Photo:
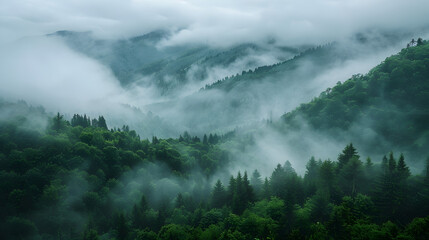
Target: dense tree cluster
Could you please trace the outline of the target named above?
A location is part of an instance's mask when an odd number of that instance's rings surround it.
[[[108,129],[104,117],[91,120],[85,115],[74,115],[70,122],[59,113],[51,119],[46,131],[36,131],[23,127],[24,121],[0,121],[0,203],[0,222],[2,239],[25,238],[38,235],[41,239],[55,239],[59,236],[63,239],[81,239],[83,232],[85,236],[96,236],[99,230],[116,229],[115,225],[125,221],[128,225],[129,215],[120,212],[112,195],[114,189],[121,189],[121,185],[127,182],[121,177],[135,168],[148,171],[162,165],[162,171],[146,174],[147,185],[142,183],[143,187],[151,188],[151,182],[164,178],[188,179],[193,171],[202,172],[204,178],[226,165],[228,161],[228,154],[217,146],[211,143],[214,135],[210,134],[210,141],[181,141],[177,139],[159,139],[154,137],[153,142],[143,140],[132,130],[125,126],[120,129]],[[152,209],[147,209],[142,201],[134,209],[146,217],[147,210],[159,220],[148,220],[156,230],[164,224],[156,205],[157,200],[151,199]],[[216,136],[216,142],[226,139],[228,135]],[[88,221],[88,229],[82,229],[82,223]],[[156,189],[147,189],[143,192],[150,193]],[[169,199],[165,198],[166,204],[169,205]],[[207,187],[205,191],[209,192],[211,188]]]
[[[92,124],[85,127],[81,126],[86,116],[74,115],[72,124],[57,113],[45,133],[29,132],[12,123],[2,122],[0,130],[1,149],[0,160],[1,235],[7,239],[243,239],[280,239],[286,237],[292,239],[363,239],[413,239],[426,238],[429,223],[427,203],[429,196],[429,162],[425,173],[412,176],[402,155],[396,158],[392,152],[384,157],[380,164],[374,164],[370,158],[363,162],[352,144],[347,145],[339,155],[337,161],[309,159],[305,176],[298,175],[289,162],[277,166],[270,176],[263,178],[257,169],[251,174],[239,172],[227,182],[217,181],[212,185],[204,182],[215,172],[226,166],[229,155],[212,142],[226,140],[225,136],[210,135],[203,137],[203,141],[186,133],[179,139],[159,139],[154,137],[152,142],[141,140],[137,134],[126,126],[121,129],[110,129]],[[174,196],[163,194],[163,181],[174,178],[178,183],[169,192],[177,192]],[[205,173],[195,180],[194,187],[183,188],[179,185],[189,183],[195,170]],[[156,172],[160,165],[165,166],[164,170]]]
[[[415,47],[405,48],[399,53],[388,58],[365,75],[357,74],[343,83],[339,82],[333,88],[329,88],[311,101],[284,115],[283,122],[287,125],[298,128],[303,120],[307,121],[313,127],[318,130],[326,131],[331,133],[338,130],[348,131],[357,121],[371,119],[375,120],[369,124],[379,139],[387,139],[392,143],[394,148],[401,146],[407,146],[407,153],[427,153],[428,127],[429,97],[429,43],[420,39]]]
[[[36,113],[40,122],[46,114],[40,109],[34,109],[19,103],[11,109],[30,109],[26,111],[9,112],[9,117],[0,120],[0,239],[115,239],[119,240],[138,239],[402,239],[429,239],[429,158],[422,173],[411,174],[403,154],[388,153],[381,159],[373,160],[369,157],[363,160],[352,143],[348,144],[335,160],[310,158],[304,175],[299,175],[289,161],[277,165],[269,175],[262,176],[257,168],[249,176],[247,171],[234,173],[228,180],[218,179],[216,174],[227,172],[231,156],[225,145],[242,146],[240,139],[234,138],[234,132],[223,135],[213,134],[194,136],[185,131],[178,139],[163,139],[153,136],[152,141],[142,138],[127,126],[109,129],[103,116],[94,119],[76,113],[69,122],[59,113],[50,119],[45,129],[33,129],[28,113]],[[375,128],[378,134],[397,143],[407,143],[422,151],[428,142],[427,115],[429,63],[429,43],[418,40],[414,45],[387,59],[365,76],[359,75],[322,93],[320,97],[284,116],[286,124],[294,126],[304,116],[315,129],[346,129],[359,117],[369,115],[380,119]],[[266,69],[258,69],[248,75],[274,70],[278,67],[295,67],[285,63]],[[0,107],[9,106],[0,100]]]
[[[338,59],[338,56],[334,57],[334,54],[336,46],[333,44],[327,44],[329,45],[319,46],[314,48],[310,48],[300,53],[293,58],[275,64],[256,67],[254,70],[250,69],[237,74],[220,79],[210,84],[206,84],[204,88],[200,90],[221,89],[225,91],[229,91],[241,82],[246,81],[260,81],[265,78],[269,76],[275,79],[283,79],[279,77],[279,73],[285,73],[289,72],[291,73],[298,68],[299,65],[306,61],[313,61],[318,64],[325,66],[332,62],[333,59]]]

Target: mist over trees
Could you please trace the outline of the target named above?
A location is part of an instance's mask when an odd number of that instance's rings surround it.
[[[343,83],[339,82],[333,87],[328,89],[308,103],[303,104],[294,110],[283,115],[283,121],[280,128],[289,127],[300,127],[303,120],[316,130],[331,135],[345,136],[354,135],[357,142],[370,149],[385,148],[386,143],[390,149],[400,148],[415,159],[425,158],[427,153],[427,118],[428,107],[425,103],[429,101],[427,94],[423,93],[428,91],[429,87],[427,80],[429,76],[428,53],[429,46],[426,41],[421,41],[421,44],[402,49],[399,53],[387,58],[380,64],[364,75],[357,74]],[[373,137],[365,138],[363,133],[369,130],[374,131]]]
[[[0,196],[0,239],[39,240],[153,240],[176,239],[192,240],[229,239],[243,240],[304,239],[429,239],[429,55],[427,1],[310,1],[201,1],[189,0],[85,2],[33,0],[23,2],[5,1],[0,8]]]
[[[315,238],[356,239],[365,236],[369,239],[426,239],[429,224],[427,202],[429,195],[429,161],[424,171],[411,175],[405,155],[391,152],[375,163],[370,158],[362,159],[352,143],[346,145],[335,161],[312,158],[308,161],[305,174],[298,175],[289,161],[277,165],[269,176],[262,176],[256,168],[250,176],[246,171],[234,173],[228,180],[216,180],[217,171],[227,171],[229,160],[227,152],[219,148],[219,143],[229,141],[233,135],[216,136],[217,141],[210,140],[202,141],[186,132],[178,139],[163,139],[141,140],[137,134],[126,126],[119,129],[108,129],[102,124],[90,124],[89,117],[76,114],[69,122],[59,112],[50,122],[45,132],[36,134],[22,130],[15,122],[2,122],[0,130],[1,154],[1,228],[2,236],[8,239],[56,239],[59,235],[63,239],[239,239]],[[22,140],[22,134],[33,136]]]

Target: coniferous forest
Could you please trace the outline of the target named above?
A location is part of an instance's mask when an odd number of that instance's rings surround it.
[[[73,1],[24,0],[2,2],[0,9],[0,239],[11,240],[347,240],[429,240],[429,39],[429,1],[292,1],[197,1],[193,0]]]
[[[305,174],[298,175],[289,161],[277,165],[269,176],[262,177],[257,168],[252,172],[236,172],[226,183],[219,180],[213,183],[208,181],[216,171],[228,166],[229,154],[218,146],[234,137],[234,133],[220,136],[210,134],[202,139],[185,134],[177,139],[161,139],[143,140],[125,125],[120,129],[107,129],[104,118],[92,119],[77,114],[69,121],[59,114],[51,119],[46,131],[38,132],[23,128],[15,123],[1,122],[1,216],[2,235],[7,239],[25,239],[32,237],[45,239],[262,239],[427,239],[429,224],[429,160],[421,174],[411,174],[405,156],[399,153],[389,152],[379,161],[361,157],[352,143],[346,145],[336,160],[323,160],[313,157],[307,161]]]
[[[259,170],[234,172],[228,179],[216,179],[218,173],[226,170],[235,159],[225,146],[241,141],[245,145],[251,145],[252,139],[244,138],[234,131],[220,135],[209,133],[199,137],[185,132],[177,138],[164,138],[141,139],[137,132],[125,125],[120,128],[108,128],[105,117],[92,118],[86,115],[75,114],[68,120],[60,113],[50,117],[45,128],[30,127],[28,121],[50,115],[42,108],[34,108],[23,102],[14,104],[2,101],[2,109],[19,109],[11,119],[3,119],[0,126],[1,232],[5,239],[381,239],[427,239],[429,235],[429,157],[420,172],[411,173],[406,156],[400,152],[388,152],[380,159],[360,156],[359,151],[352,143],[345,143],[342,151],[335,154],[338,159],[318,159],[316,153],[308,160],[304,174],[298,174],[289,161],[279,163],[268,176],[262,176]],[[388,59],[365,76],[354,77],[289,114],[268,128],[287,128],[294,124],[292,116],[300,111],[311,117],[320,116],[310,123],[322,128],[328,119],[322,115],[333,116],[324,110],[318,115],[314,109],[331,109],[332,98],[347,99],[356,105],[347,104],[338,109],[337,123],[349,119],[347,107],[357,109],[362,108],[376,97],[368,97],[376,84],[385,85],[390,83],[389,74],[396,75],[398,67],[408,68],[408,63],[422,71],[404,81],[420,81],[413,95],[423,99],[429,97],[419,91],[428,87],[428,44],[423,42],[417,46],[403,49],[401,53]],[[400,104],[409,104],[422,112],[428,105],[417,105],[421,100],[403,96],[400,91],[391,96]],[[410,114],[406,121],[418,132],[428,132],[427,125],[418,123],[421,115]],[[394,70],[385,69],[395,61]],[[396,84],[404,89],[399,78]],[[391,124],[400,124],[393,118]],[[411,132],[399,132],[405,136]]]

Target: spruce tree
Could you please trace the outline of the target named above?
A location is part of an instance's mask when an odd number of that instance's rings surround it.
[[[108,129],[105,118],[103,116],[99,116],[98,121],[98,127],[103,128],[107,130],[108,130]]]
[[[354,148],[352,143],[350,143],[350,144],[346,146],[342,152],[338,157],[338,168],[339,170],[343,168],[343,166],[347,164],[349,160],[353,157],[357,157],[359,160],[359,156],[357,153],[356,149]]]
[[[257,169],[255,169],[250,180],[250,185],[253,187],[255,195],[255,200],[257,200],[261,198],[262,194],[263,180],[262,182],[261,176]]]
[[[211,206],[214,208],[222,208],[226,203],[227,194],[220,180],[217,180],[217,181],[213,189],[211,197]]]

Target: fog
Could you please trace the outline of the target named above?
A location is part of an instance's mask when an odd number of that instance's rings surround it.
[[[68,116],[78,113],[92,116],[105,115],[110,128],[128,125],[144,138],[153,136],[176,137],[184,131],[200,136],[211,132],[224,133],[240,127],[246,129],[265,129],[252,136],[256,139],[250,152],[227,148],[236,155],[237,162],[227,174],[246,169],[249,173],[257,167],[266,177],[277,164],[289,160],[299,173],[303,173],[308,159],[312,156],[335,159],[342,148],[350,141],[363,141],[375,138],[367,120],[363,119],[353,125],[354,138],[343,139],[318,133],[304,124],[300,131],[283,134],[264,126],[265,120],[276,121],[282,115],[317,96],[326,89],[358,73],[364,74],[387,57],[403,48],[409,39],[428,36],[429,21],[426,16],[429,3],[422,0],[404,1],[269,1],[218,1],[212,2],[190,1],[110,1],[108,5],[101,1],[35,1],[3,1],[0,10],[0,95],[10,101],[24,100],[33,105],[45,107],[49,113],[60,112]],[[161,77],[139,71],[133,72],[122,71],[132,77],[128,85],[124,85],[114,72],[110,60],[115,57],[121,61],[123,56],[116,55],[114,44],[156,30],[169,32],[155,42],[152,51],[166,58],[163,67],[180,63],[184,56],[192,55],[195,59],[184,65],[184,74],[179,77],[167,71]],[[281,63],[296,56],[294,69],[260,77],[255,82],[249,77],[258,67]],[[319,62],[311,56],[300,60],[299,54],[310,48],[335,42],[335,49],[328,53],[333,59],[329,62]],[[45,36],[60,30],[90,32],[88,42],[83,41],[80,50],[58,36]],[[227,89],[198,90],[226,77],[238,76],[244,78]],[[255,44],[231,59],[215,57],[236,53],[236,48],[245,44]],[[157,85],[160,80],[176,87],[166,92]],[[139,56],[130,54],[131,58],[140,58],[150,63],[151,54]],[[196,49],[211,55],[204,57],[191,54]],[[96,48],[103,41],[109,41],[104,48]],[[369,133],[359,139],[361,131]]]
[[[137,129],[140,122],[134,119],[146,119],[145,114],[150,111],[178,131],[145,133],[136,129],[142,136],[158,135],[172,138],[184,130],[194,129],[196,135],[204,132],[230,130],[237,126],[272,117],[275,118],[318,95],[321,91],[357,73],[364,73],[388,56],[403,47],[406,39],[425,35],[429,23],[424,10],[429,3],[419,0],[409,2],[380,0],[376,1],[272,1],[268,3],[259,1],[157,1],[136,0],[132,1],[110,1],[108,5],[101,1],[54,1],[37,0],[16,2],[2,1],[0,24],[1,47],[0,68],[0,92],[3,97],[13,100],[24,100],[32,104],[45,106],[48,111],[70,114],[81,113],[110,116],[112,126],[128,124]],[[250,51],[227,65],[204,66],[195,61],[185,73],[186,83],[168,96],[162,95],[161,90],[154,85],[155,80],[152,75],[135,76],[135,83],[125,88],[119,84],[110,67],[103,61],[74,50],[60,38],[43,36],[59,30],[90,31],[95,39],[126,39],[161,29],[170,33],[156,44],[158,49],[195,45],[204,46],[221,51],[245,43],[254,43],[262,47],[262,51]],[[296,71],[295,79],[306,79],[288,87],[290,80],[280,87],[266,79],[261,85],[253,85],[243,100],[238,94],[232,93],[213,92],[195,97],[194,93],[204,86],[220,79],[258,67],[277,63],[292,57],[295,53],[279,51],[278,47],[300,47],[299,51],[305,50],[305,46],[320,45],[337,41],[350,48],[347,55],[354,51],[354,56],[331,66],[310,77],[304,75],[313,68],[312,63],[301,63],[300,70]],[[224,112],[222,104],[217,104],[214,109],[207,108],[213,113],[207,115],[193,112],[188,101],[206,102],[211,105],[220,99],[225,104],[243,101],[252,107],[236,112]],[[355,37],[360,34],[373,40],[380,36],[383,43],[388,38],[397,38],[381,47],[373,43],[367,45],[356,43]],[[219,113],[226,114],[219,122],[205,124],[206,120]],[[165,75],[163,81],[177,81],[176,76]],[[198,72],[203,72],[207,75],[201,80]],[[192,100],[182,100],[190,95]],[[143,117],[134,115],[139,111]],[[118,115],[125,116],[115,120]],[[238,118],[230,114],[243,116]],[[86,49],[90,51],[91,44]]]
[[[1,90],[1,95],[6,98],[17,99],[23,99],[30,102],[42,105],[51,110],[65,111],[70,112],[75,111],[79,111],[100,103],[107,102],[113,99],[121,101],[121,90],[117,82],[109,71],[100,64],[93,60],[85,57],[70,50],[61,43],[53,39],[39,38],[33,38],[20,41],[16,44],[10,45],[2,48],[2,56],[0,59],[0,70],[2,73]]]
[[[261,122],[267,119],[277,120],[280,116],[317,96],[323,91],[339,82],[343,82],[355,74],[364,74],[384,60],[388,56],[400,50],[406,43],[401,39],[391,43],[387,42],[385,38],[376,38],[371,36],[375,41],[364,44],[351,40],[337,44],[331,47],[326,45],[319,50],[312,51],[302,56],[274,67],[271,72],[260,74],[254,69],[245,73],[238,72],[241,76],[226,80],[218,87],[211,88],[176,99],[142,107],[158,114],[162,119],[173,120],[172,123],[183,127],[194,134],[202,135],[208,132],[218,131],[223,132],[232,130],[236,127]],[[219,71],[218,67],[211,68],[208,72],[223,73],[236,69],[236,64],[239,60]],[[188,89],[194,86],[200,86],[206,82],[211,81],[210,76],[202,82],[185,85]],[[251,56],[247,56],[243,59],[253,58]]]
[[[355,0],[337,1],[314,0],[310,1],[288,1],[278,0],[266,2],[254,0],[222,1],[205,1],[189,0],[179,1],[171,0],[157,1],[145,0],[109,1],[109,5],[102,1],[71,1],[61,0],[53,2],[46,0],[7,1],[2,0],[0,12],[0,38],[4,42],[27,36],[41,35],[64,29],[76,31],[93,31],[99,36],[105,38],[126,38],[159,29],[174,30],[175,34],[164,42],[164,45],[173,45],[185,43],[207,43],[213,45],[229,45],[244,42],[249,40],[263,42],[275,39],[279,44],[288,45],[307,43],[317,44],[347,38],[359,32],[375,29],[379,31],[406,31],[411,32],[417,29],[428,27],[427,10],[429,5],[426,0],[414,0],[406,2],[398,0],[359,1]]]
[[[144,195],[148,203],[147,219],[157,224],[157,218],[173,204],[178,194],[182,194],[190,212],[210,205],[212,188],[218,179],[227,187],[231,176],[246,172],[250,178],[256,168],[268,180],[277,165],[289,162],[299,175],[304,176],[309,158],[335,161],[346,145],[353,142],[363,163],[368,156],[377,165],[388,152],[403,153],[412,173],[421,173],[425,152],[411,152],[413,142],[397,147],[393,139],[385,139],[376,131],[381,122],[367,109],[362,109],[362,117],[353,121],[348,129],[316,129],[302,116],[296,116],[297,124],[291,127],[284,122],[282,116],[356,74],[364,74],[406,46],[411,39],[429,38],[428,0],[305,0],[299,1],[283,0],[261,1],[257,0],[215,1],[180,0],[118,0],[102,1],[32,0],[14,1],[0,0],[0,124],[11,122],[20,130],[39,136],[47,132],[54,140],[71,136],[69,155],[46,160],[62,166],[58,159],[64,159],[72,164],[44,185],[42,196],[52,194],[52,199],[41,199],[42,207],[25,216],[44,228],[60,232],[62,226],[72,235],[89,227],[92,215],[101,216],[98,222],[110,223],[116,212],[124,212],[129,219],[135,206]],[[152,139],[153,145],[144,140],[145,153],[137,145],[139,164],[127,163],[129,149],[119,145],[120,140],[112,140],[97,133],[104,145],[96,146],[91,142],[81,144],[96,152],[97,159],[73,157],[82,129],[74,128],[69,132],[45,131],[53,126],[49,120],[58,112],[68,121],[75,114],[105,118],[109,129],[119,129],[126,124],[139,135],[135,140]],[[125,153],[111,167],[99,166],[98,159],[109,155],[102,148],[113,145]],[[205,135],[216,134],[222,140],[198,142]],[[376,106],[384,109],[397,110],[387,101]],[[173,170],[168,157],[180,162],[181,167]],[[116,230],[108,231],[100,239],[112,238]],[[0,161],[9,160],[9,155],[0,153]],[[172,215],[168,221],[184,224]],[[101,169],[115,169],[107,176]],[[15,137],[32,137],[18,132]],[[107,215],[97,212],[104,207]],[[82,165],[76,167],[74,161],[81,161]],[[182,138],[185,131],[190,138]]]

